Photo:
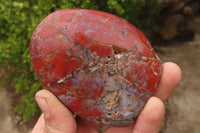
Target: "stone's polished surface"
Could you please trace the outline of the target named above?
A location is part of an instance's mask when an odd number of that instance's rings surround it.
[[[54,93],[68,109],[82,118],[92,122],[98,125],[117,126],[126,126],[133,123],[135,119],[143,108],[148,99],[152,96],[159,83],[162,69],[162,64],[144,35],[135,27],[119,17],[104,12],[82,9],[67,9],[57,11],[49,15],[39,24],[32,36],[30,50],[31,58],[34,69],[45,88]]]

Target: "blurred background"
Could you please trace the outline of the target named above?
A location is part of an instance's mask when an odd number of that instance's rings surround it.
[[[100,0],[42,0],[1,0],[0,5],[0,89],[0,128],[2,133],[25,133],[30,132],[40,114],[40,111],[35,102],[34,95],[38,90],[43,88],[34,72],[30,61],[29,48],[31,36],[37,25],[50,13],[60,9],[73,8],[83,8],[103,11],[111,13],[121,17],[128,21],[140,29],[147,37],[158,55],[163,62],[171,61],[174,62],[180,66],[183,72],[183,77],[181,82],[166,103],[165,101],[166,109],[165,119],[161,128],[160,133],[200,133],[200,89],[199,85],[200,77],[200,0]]]

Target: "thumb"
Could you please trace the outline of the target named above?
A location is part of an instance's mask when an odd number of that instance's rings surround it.
[[[38,131],[38,133],[44,133],[42,132],[49,133],[75,133],[76,131],[76,122],[73,115],[58,99],[50,92],[46,90],[40,90],[40,91],[36,93],[35,97],[36,101],[40,108],[43,112],[43,116],[44,122],[43,121],[44,126],[42,127],[44,127],[43,131]]]

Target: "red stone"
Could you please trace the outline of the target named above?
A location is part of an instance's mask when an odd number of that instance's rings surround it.
[[[56,11],[45,18],[37,27],[32,36],[30,50],[31,58],[34,69],[45,88],[53,92],[68,109],[82,118],[100,125],[117,126],[125,126],[133,123],[149,98],[152,96],[160,81],[162,66],[160,61],[147,39],[137,28],[119,17],[104,12],[82,9],[66,9],[64,10]]]

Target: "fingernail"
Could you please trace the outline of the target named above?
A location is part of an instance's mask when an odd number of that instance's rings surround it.
[[[38,97],[36,96],[35,98],[37,103],[44,114],[44,117],[47,118],[50,116],[50,112],[48,104],[44,98]]]

